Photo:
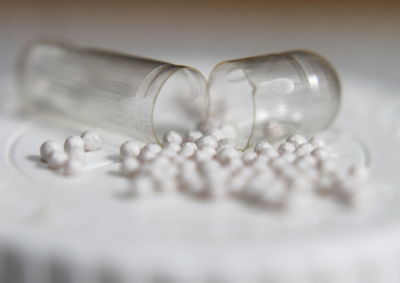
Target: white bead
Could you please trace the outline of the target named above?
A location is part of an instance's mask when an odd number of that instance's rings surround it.
[[[204,149],[202,148],[207,147],[216,148],[217,147],[217,143],[216,139],[212,136],[208,135],[206,135],[197,140],[196,143],[199,149]]]
[[[177,132],[173,131],[170,131],[164,135],[163,140],[164,144],[169,143],[174,143],[181,144],[183,140],[181,136]]]
[[[68,160],[68,156],[63,150],[60,150],[53,152],[50,156],[47,161],[48,166],[50,169],[57,170],[63,167],[67,161]]]
[[[160,154],[162,157],[171,158],[175,158],[173,157],[177,156],[177,151],[172,148],[163,148],[160,153]]]
[[[239,151],[233,148],[227,148],[218,152],[216,156],[217,160],[225,164],[230,162],[235,159],[237,159],[241,156],[240,155]]]
[[[193,155],[197,150],[197,145],[195,143],[191,142],[187,142],[183,144],[180,153],[179,151],[179,155],[180,155],[187,158],[193,156]]]
[[[250,164],[257,158],[257,154],[254,152],[249,152],[251,151],[243,153],[242,157],[241,157],[243,162],[246,164]]]
[[[122,159],[132,157],[136,157],[140,154],[141,148],[140,144],[136,142],[132,141],[125,141],[120,147],[120,155]]]
[[[188,133],[185,139],[188,142],[195,142],[203,136],[203,133],[199,131],[193,131]]]
[[[235,147],[235,143],[232,139],[224,138],[218,141],[218,149],[230,148],[234,148]]]
[[[64,168],[64,174],[67,175],[71,176],[72,175],[77,175],[81,173],[83,169],[84,165],[83,164],[80,160],[74,159],[69,159],[65,164],[63,168]]]
[[[297,157],[294,153],[288,152],[286,153],[284,153],[280,156],[287,161],[287,162],[292,163],[297,159]]]
[[[40,154],[41,160],[42,162],[46,162],[53,152],[58,151],[62,151],[62,145],[57,142],[49,140],[43,143],[40,148]]]
[[[293,143],[296,147],[307,142],[307,140],[304,136],[297,134],[295,135],[293,135],[288,138],[287,141]]]
[[[281,154],[288,153],[293,153],[296,149],[295,145],[291,142],[286,142],[282,143],[278,148],[278,152]]]
[[[206,150],[197,150],[194,155],[194,159],[198,162],[203,162],[212,159],[213,157],[212,153],[210,153],[211,149],[210,151]]]
[[[151,161],[152,160],[157,157],[158,153],[155,151],[150,150],[146,150],[142,149],[138,157],[139,160],[143,162]]]
[[[94,131],[89,130],[82,133],[81,138],[83,139],[84,143],[84,150],[89,152],[91,151],[95,151],[100,149],[102,144],[102,141],[98,133]]]
[[[151,151],[156,153],[160,153],[162,149],[158,144],[150,143],[148,144],[147,144],[142,148],[146,151]]]
[[[164,169],[169,167],[170,165],[171,167],[171,160],[167,157],[162,155],[158,155],[153,161],[152,159],[151,166],[153,166],[155,168],[160,168]],[[175,156],[176,158],[176,155]]]
[[[369,171],[365,166],[359,165],[354,165],[350,167],[348,171],[349,176],[350,176],[358,180],[363,181],[367,180],[369,177]]]
[[[296,155],[301,156],[309,155],[314,149],[314,147],[309,143],[304,143],[300,145],[299,145],[296,150],[295,153]]]
[[[172,151],[179,152],[181,150],[181,146],[180,143],[174,142],[168,142],[167,145],[166,143],[164,148],[174,150]]]
[[[265,156],[269,158],[270,159],[276,158],[280,155],[279,154],[275,149],[271,148],[266,148],[268,149],[263,149],[260,153],[259,151],[259,156]]]
[[[314,149],[311,153],[311,155],[315,157],[316,159],[320,161],[325,160],[329,157],[329,154],[327,150],[323,148],[318,148]]]
[[[79,136],[71,136],[67,138],[64,144],[64,149],[67,154],[76,149],[79,149],[84,150],[84,140]]]
[[[121,173],[125,176],[131,176],[136,172],[140,165],[139,161],[135,158],[126,158],[122,160],[120,166]]]
[[[309,143],[313,145],[316,148],[322,148],[326,147],[325,141],[320,138],[316,136],[315,136],[311,138],[310,137]]]
[[[213,147],[205,146],[207,147],[203,147],[201,150],[208,153],[211,157],[214,157],[215,156],[217,152],[215,148]]]
[[[213,136],[216,140],[217,142],[221,140],[226,138],[226,136],[222,130],[218,129],[214,129],[209,131],[208,130],[207,134]]]
[[[269,162],[269,163],[272,168],[278,172],[282,172],[288,165],[288,161],[281,157],[273,159]]]
[[[266,141],[265,141],[258,143],[254,148],[254,152],[256,152],[258,154],[262,153],[261,152],[261,151],[272,148],[271,144]]]

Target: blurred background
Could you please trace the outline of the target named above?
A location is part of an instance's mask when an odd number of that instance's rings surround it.
[[[398,78],[398,70],[400,63],[400,1],[393,0],[385,1],[369,0],[337,1],[305,0],[246,1],[228,0],[214,1],[210,0],[192,1],[185,0],[143,1],[113,0],[63,0],[59,1],[43,0],[2,0],[0,8],[0,70],[7,73],[12,70],[16,55],[20,48],[32,38],[49,38],[64,39],[80,44],[106,48],[196,67],[207,76],[215,64],[222,60],[300,48],[310,49],[324,55],[340,72],[345,69],[366,74]]]

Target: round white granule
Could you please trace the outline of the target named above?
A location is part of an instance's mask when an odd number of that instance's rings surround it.
[[[224,164],[226,164],[234,160],[234,159],[238,159],[240,156],[240,152],[237,150],[233,148],[226,148],[221,150],[217,153],[216,158],[217,160]]]
[[[250,152],[247,152],[243,153],[241,157],[243,162],[245,163],[243,164],[250,164],[257,158],[257,154],[254,152],[248,151]]]
[[[143,162],[147,162],[153,160],[157,157],[158,153],[158,152],[151,150],[143,148],[140,153],[138,157],[139,160]]]
[[[163,140],[164,144],[170,143],[174,143],[181,144],[183,140],[182,136],[176,132],[174,131],[170,131],[163,136]]]
[[[166,143],[164,148],[174,150],[172,151],[179,152],[181,150],[181,146],[180,143],[174,142],[170,142]]]
[[[265,156],[269,158],[270,159],[277,158],[279,155],[278,151],[272,148],[266,148],[268,149],[264,149],[259,152],[259,156]]]
[[[68,176],[77,175],[81,173],[83,169],[84,165],[83,164],[80,160],[74,159],[68,159],[63,168],[64,169],[63,173]]]
[[[62,151],[62,145],[57,142],[49,140],[43,143],[40,148],[40,155],[41,161],[46,163],[51,154],[56,151]]]
[[[278,148],[278,151],[280,154],[291,153],[295,152],[296,148],[296,146],[291,142],[285,142],[281,144],[280,144]]]
[[[139,161],[135,158],[126,158],[121,161],[120,168],[122,175],[127,176],[131,176],[136,172],[140,165]]]
[[[199,150],[195,152],[194,156],[193,156],[195,161],[199,162],[203,162],[209,160],[213,158],[213,153],[212,155],[211,150]]]
[[[232,139],[226,138],[224,138],[218,141],[218,147],[219,151],[220,149],[231,148],[235,148],[235,143]]]
[[[160,153],[162,149],[158,144],[150,143],[148,144],[146,144],[143,148],[143,150],[147,151],[151,151],[156,153]]]
[[[262,153],[261,152],[261,151],[272,148],[271,144],[266,141],[265,141],[258,143],[254,148],[254,152],[256,152],[258,154]]]
[[[98,133],[94,131],[89,130],[82,133],[81,138],[83,139],[84,143],[84,150],[89,152],[98,150],[101,148],[102,142],[101,138]]]
[[[212,148],[216,148],[217,146],[217,142],[215,138],[214,137],[209,135],[205,135],[196,141],[196,145],[197,145],[199,149],[202,149],[206,147]]]
[[[295,135],[291,135],[293,136],[288,137],[287,142],[293,143],[296,147],[307,142],[307,140],[304,136],[297,134]]]
[[[120,146],[120,155],[121,159],[132,157],[136,157],[140,154],[141,148],[140,144],[136,142],[130,140],[125,142]]]
[[[326,149],[322,148],[318,147],[320,148],[315,148],[311,153],[311,155],[315,157],[317,160],[321,161],[325,160],[329,157],[329,153]]]
[[[68,159],[68,155],[62,150],[58,150],[58,151],[53,152],[48,159],[47,162],[49,168],[54,170],[58,170],[64,166]]]
[[[165,147],[167,148],[163,148],[160,153],[160,156],[167,158],[174,158],[177,154],[176,150],[172,149],[173,148],[169,148]]]
[[[217,142],[221,140],[226,138],[226,136],[222,130],[218,129],[214,129],[212,130],[207,132],[207,134],[213,136],[216,140]]]
[[[313,137],[309,139],[309,143],[313,145],[316,148],[322,148],[326,147],[326,144],[324,140],[316,136]]]
[[[297,158],[297,156],[293,153],[289,152],[285,152],[287,153],[284,153],[280,156],[284,159],[290,163],[293,163]]]
[[[214,157],[215,156],[217,152],[215,148],[207,146],[205,148],[204,146],[201,150],[208,153],[211,157]]]
[[[191,157],[197,150],[197,145],[195,143],[191,142],[187,142],[182,145],[181,150],[179,153],[179,155],[187,158]]]
[[[304,156],[308,155],[314,150],[314,146],[307,142],[308,143],[304,143],[298,146],[295,152],[296,155],[299,156]]]
[[[151,161],[150,165],[154,167],[155,168],[160,168],[164,169],[171,165],[171,161],[167,156],[159,155],[156,158]]]
[[[199,131],[193,131],[191,132],[190,132],[186,135],[185,140],[188,142],[195,142],[203,136],[203,133]]]
[[[64,147],[65,152],[68,154],[76,149],[79,149],[84,150],[84,146],[85,144],[83,139],[79,136],[70,136],[65,140]]]
[[[232,173],[236,173],[238,171],[243,168],[244,165],[242,160],[239,158],[238,158],[231,160],[227,165],[227,167],[228,171]]]

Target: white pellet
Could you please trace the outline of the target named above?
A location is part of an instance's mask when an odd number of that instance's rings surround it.
[[[84,150],[84,146],[85,144],[83,139],[79,136],[69,136],[65,141],[64,145],[64,149],[67,154],[70,154],[71,151],[78,149]]]
[[[207,134],[213,136],[216,140],[217,142],[221,140],[226,138],[226,136],[222,130],[218,129],[214,129],[212,130],[207,132]]]
[[[174,131],[170,131],[163,136],[163,140],[164,144],[170,143],[174,143],[181,144],[183,140],[182,136],[176,132]]]
[[[180,143],[174,142],[169,142],[165,144],[164,149],[170,149],[176,152],[179,152],[181,150],[181,146]]]
[[[227,138],[223,138],[218,141],[218,148],[219,150],[227,148],[234,148],[235,146],[235,142],[231,139]]]
[[[278,151],[272,148],[267,148],[265,149],[264,149],[259,152],[259,156],[265,156],[269,158],[270,159],[277,158],[279,155]]]
[[[40,155],[41,161],[46,163],[48,159],[51,155],[53,153],[56,151],[61,151],[63,150],[61,144],[60,144],[57,142],[49,140],[43,143],[40,148]]]
[[[296,146],[291,142],[285,142],[281,144],[278,148],[278,152],[281,154],[287,153],[291,153],[295,152],[296,148]]]
[[[204,149],[202,148],[207,147],[216,148],[217,146],[217,141],[213,136],[207,135],[202,137],[196,141],[196,145],[197,145],[199,149]]]
[[[132,157],[136,157],[140,154],[141,148],[140,144],[136,142],[132,141],[125,141],[120,147],[120,153],[121,159]]]
[[[125,176],[131,176],[136,172],[140,165],[139,161],[135,158],[126,158],[122,160],[120,166],[121,173]]]
[[[296,155],[301,156],[305,156],[310,154],[314,149],[314,148],[311,144],[307,142],[308,143],[304,143],[298,146],[295,152]]]
[[[183,156],[187,158],[188,158],[194,155],[194,154],[197,150],[197,145],[193,142],[187,142],[182,145],[181,150],[179,153],[179,155]]]
[[[199,131],[193,131],[188,133],[185,139],[188,142],[195,142],[203,136],[203,133]]]
[[[272,148],[271,144],[266,141],[265,141],[258,143],[254,148],[254,152],[258,153],[259,155],[263,150],[270,149]]]
[[[69,176],[76,175],[80,174],[82,171],[84,167],[84,165],[80,160],[76,159],[68,159],[63,168],[64,170],[64,174]]]
[[[48,166],[50,169],[57,170],[61,169],[66,163],[68,160],[68,155],[62,150],[56,150],[58,151],[54,151],[50,156],[47,161]]]
[[[289,142],[295,145],[296,147],[307,142],[307,140],[304,136],[297,134],[292,136],[291,136],[286,140]]]
[[[243,164],[250,164],[257,158],[257,154],[254,152],[248,151],[250,152],[247,152],[243,153],[242,157],[241,157],[243,162],[245,163]]]
[[[240,155],[239,151],[233,148],[226,148],[222,150],[221,150],[217,153],[216,158],[217,160],[224,164],[226,164],[230,162],[235,159],[237,159],[241,156]]]
[[[100,136],[97,132],[90,130],[89,130],[82,133],[81,138],[83,139],[84,143],[84,150],[89,152],[92,151],[96,151],[100,149],[102,145],[102,141]]]
[[[71,148],[69,152],[67,154],[69,158],[69,159],[81,162],[83,164],[85,164],[86,160],[86,154],[83,148],[79,148],[77,147],[75,148]]]

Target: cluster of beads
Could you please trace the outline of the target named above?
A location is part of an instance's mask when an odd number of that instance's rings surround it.
[[[43,143],[40,148],[40,153],[41,161],[47,164],[48,168],[52,170],[59,171],[66,175],[74,175],[79,174],[85,165],[86,161],[86,152],[100,150],[102,142],[100,136],[94,131],[89,131],[82,132],[81,136],[71,136],[66,139],[63,146],[58,142],[49,140]]]
[[[130,179],[130,185],[122,191],[117,192],[123,196],[135,196],[151,194],[155,192],[176,191],[199,198],[216,198],[226,196],[267,208],[279,208],[286,207],[292,202],[296,202],[297,196],[321,197],[335,200],[342,204],[353,205],[356,201],[360,192],[367,186],[368,170],[362,166],[353,166],[344,173],[338,169],[335,163],[335,154],[326,146],[324,141],[317,137],[307,139],[300,135],[293,135],[277,146],[273,146],[266,141],[259,143],[252,149],[243,152],[237,149],[233,140],[227,136],[221,128],[217,128],[204,133],[199,131],[190,132],[184,137],[175,132],[171,131],[164,136],[162,146],[150,143],[143,146],[134,141],[126,141],[120,148],[121,166],[121,173]]]

